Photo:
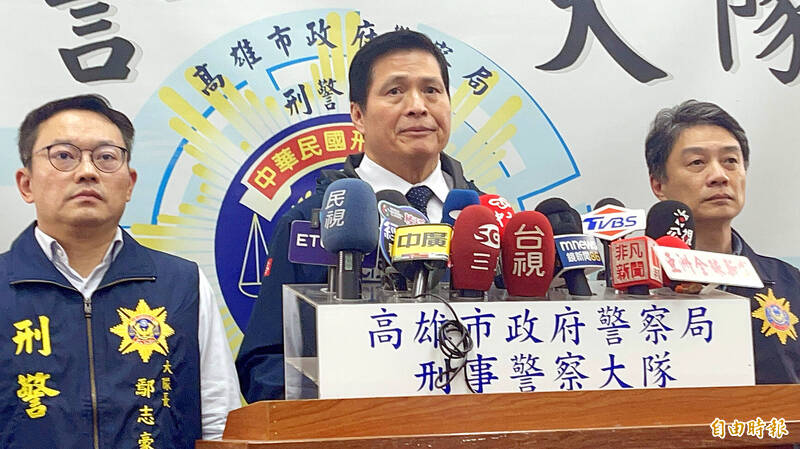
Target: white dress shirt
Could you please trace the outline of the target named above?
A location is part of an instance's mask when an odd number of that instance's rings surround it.
[[[441,160],[437,160],[437,165],[430,175],[420,183],[412,184],[373,161],[365,154],[360,164],[355,170],[359,177],[370,185],[376,193],[380,191],[389,189],[398,191],[404,195],[413,187],[425,185],[430,188],[434,194],[429,201],[426,207],[428,219],[432,224],[441,222],[443,203],[454,184],[452,177],[441,169]]]
[[[198,338],[200,357],[200,383],[203,439],[220,439],[222,435],[229,410],[241,407],[240,390],[237,376],[222,320],[217,308],[212,289],[206,277],[198,266],[199,285]],[[110,266],[123,247],[122,230],[118,227],[114,238],[100,264],[85,278],[81,276],[70,266],[66,252],[57,241],[36,227],[35,236],[44,253],[62,275],[86,298],[91,298]]]

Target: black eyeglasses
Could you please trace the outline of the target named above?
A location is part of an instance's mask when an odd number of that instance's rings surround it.
[[[109,173],[113,173],[120,169],[125,162],[127,149],[115,145],[107,144],[103,144],[93,149],[82,149],[70,143],[58,143],[41,148],[48,151],[48,158],[52,166],[60,171],[67,172],[74,170],[79,166],[82,159],[82,151],[91,151],[91,160],[94,166],[102,172]]]

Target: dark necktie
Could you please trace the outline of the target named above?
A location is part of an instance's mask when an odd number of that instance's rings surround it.
[[[405,195],[412,207],[420,211],[427,216],[427,205],[433,194],[432,190],[428,187],[423,185],[424,186],[416,186],[411,188]]]

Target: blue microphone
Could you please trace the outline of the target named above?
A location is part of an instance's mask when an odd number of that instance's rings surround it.
[[[442,217],[441,222],[453,226],[460,212],[468,206],[471,205],[480,204],[480,201],[478,193],[472,190],[464,189],[453,189],[448,194],[443,204]]]
[[[541,202],[535,209],[546,216],[552,227],[554,238],[558,242],[560,236],[582,238],[582,221],[579,213],[561,198],[551,198]],[[574,296],[588,296],[592,295],[584,270],[583,266],[573,266],[566,258],[566,253],[558,250],[560,244],[556,243],[557,254],[556,261],[556,272],[562,272],[561,277],[565,279],[569,293]],[[582,240],[587,243],[594,243],[594,239]],[[597,255],[599,261],[599,251]],[[574,244],[577,242],[569,242]]]
[[[378,213],[376,196],[370,185],[359,179],[347,178],[337,180],[330,184],[324,194],[320,216],[322,245],[327,251],[338,254],[336,277],[336,296],[340,299],[361,299],[361,271],[364,255],[376,249],[379,234],[378,227]]]

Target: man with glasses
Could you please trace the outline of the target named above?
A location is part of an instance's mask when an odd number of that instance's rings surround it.
[[[130,120],[97,95],[85,95],[49,102],[28,114],[19,129],[19,150],[23,167],[16,172],[16,182],[23,200],[35,205],[37,220],[16,239],[8,252],[0,255],[0,429],[0,448],[81,447],[91,448],[193,447],[195,439],[220,437],[228,411],[241,405],[237,380],[223,325],[208,281],[195,263],[141,246],[118,226],[138,175],[129,165],[134,131]]]

